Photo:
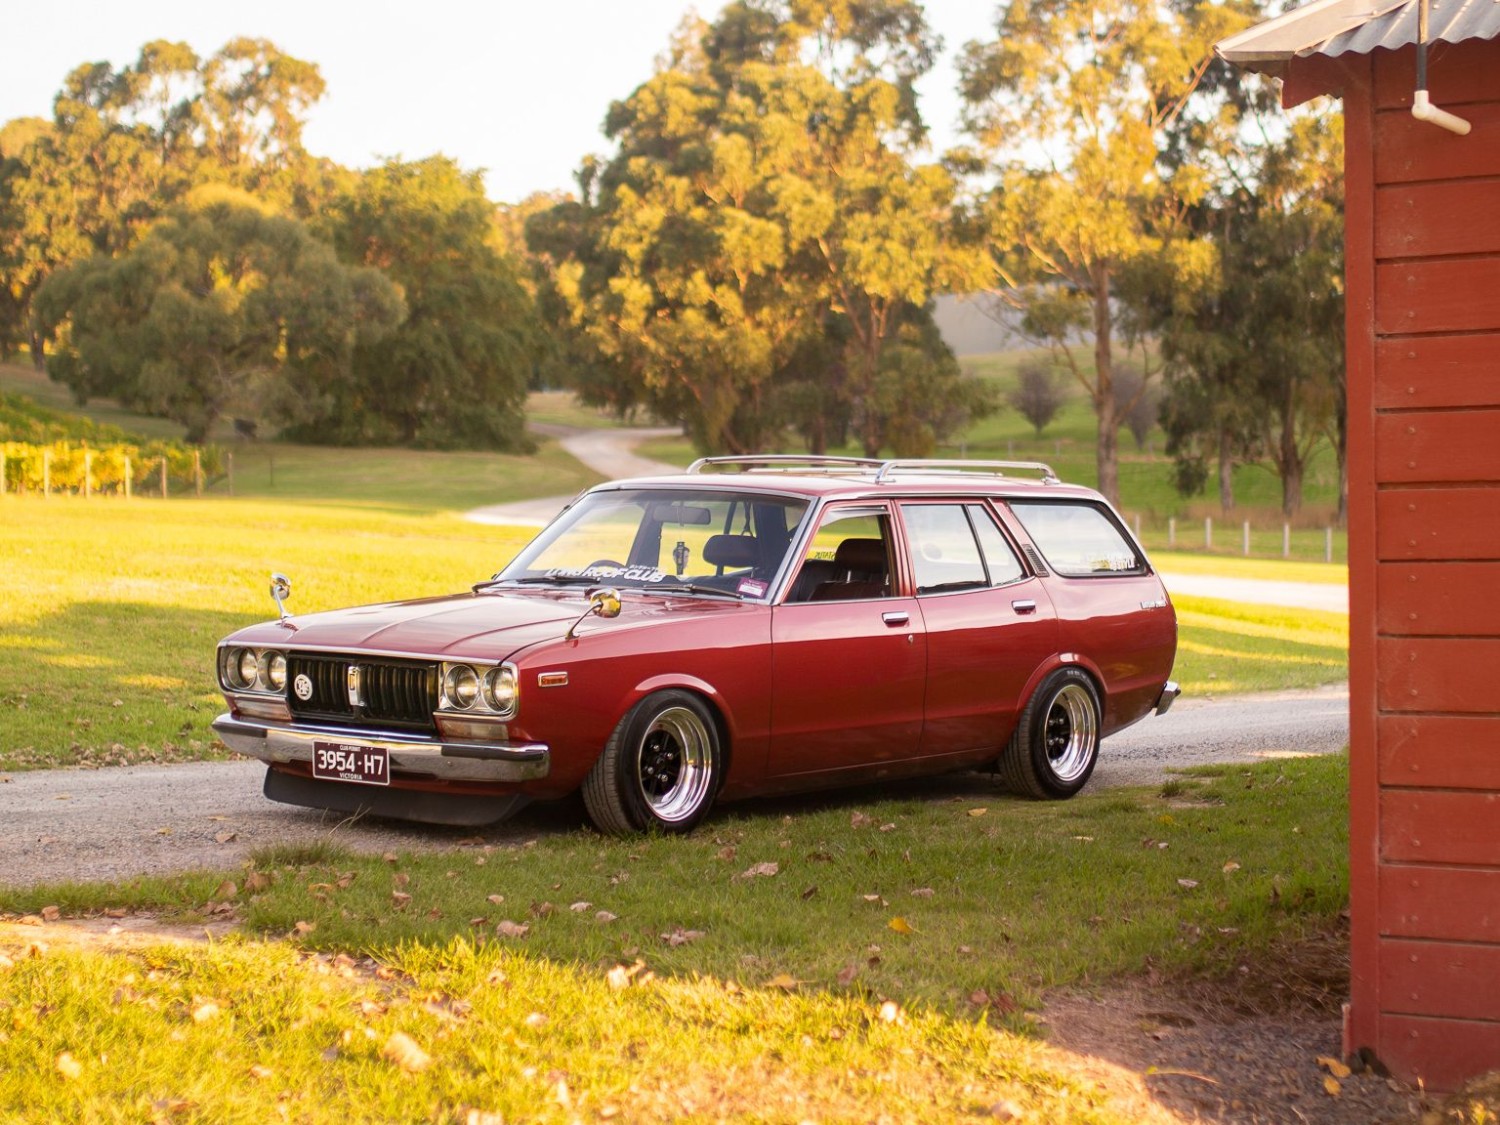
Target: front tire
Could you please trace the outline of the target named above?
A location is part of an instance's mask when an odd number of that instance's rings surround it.
[[[684,833],[696,826],[709,809],[722,781],[723,755],[718,727],[708,707],[699,697],[683,690],[655,692],[635,705],[619,723],[582,786],[582,795],[591,820],[606,835],[627,835],[650,830]]]
[[[1097,761],[1100,737],[1100,703],[1092,679],[1079,668],[1063,668],[1049,674],[1024,708],[1011,739],[999,762],[999,771],[1006,784],[1017,793],[1039,799],[1066,799],[1078,793],[1089,779]]]

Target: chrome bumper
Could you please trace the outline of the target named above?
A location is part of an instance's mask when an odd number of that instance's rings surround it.
[[[1181,688],[1176,682],[1168,680],[1165,684],[1155,706],[1155,715],[1160,716],[1166,713],[1181,693]]]
[[[546,744],[506,742],[485,743],[445,742],[424,735],[300,724],[294,727],[262,720],[238,718],[226,713],[210,724],[215,733],[229,748],[272,764],[298,763],[311,769],[314,741],[386,749],[392,774],[411,773],[448,781],[511,783],[545,778],[550,770],[550,749]]]

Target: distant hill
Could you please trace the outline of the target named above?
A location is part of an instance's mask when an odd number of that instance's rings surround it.
[[[984,294],[959,295],[941,295],[936,298],[934,317],[943,339],[957,356],[995,353],[1030,346],[1014,332],[999,323],[988,314],[987,309],[993,306],[994,299]]]

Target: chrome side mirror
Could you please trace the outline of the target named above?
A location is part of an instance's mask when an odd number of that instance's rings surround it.
[[[290,580],[283,574],[273,572],[271,576],[270,595],[276,604],[281,622],[285,622],[289,616],[284,606],[284,602],[290,596],[291,588]]]
[[[601,587],[588,593],[588,609],[574,622],[565,635],[564,640],[570,640],[575,637],[578,626],[591,616],[597,616],[603,619],[611,619],[619,616],[621,609],[621,598],[618,590],[612,587]]]

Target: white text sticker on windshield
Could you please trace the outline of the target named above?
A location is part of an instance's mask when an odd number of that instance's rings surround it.
[[[751,597],[763,597],[767,591],[769,585],[763,581],[747,578],[740,581],[737,586],[738,593]]]

